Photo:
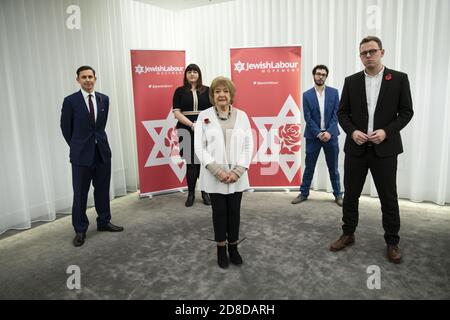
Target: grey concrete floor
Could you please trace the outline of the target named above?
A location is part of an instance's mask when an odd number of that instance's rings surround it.
[[[332,195],[324,192],[312,192],[308,201],[293,206],[290,202],[297,194],[291,193],[260,192],[244,194],[241,215],[241,238],[247,238],[239,247],[245,265],[222,270],[217,266],[215,242],[208,241],[213,237],[210,207],[203,205],[198,191],[195,206],[184,208],[185,194],[177,193],[142,199],[136,193],[111,201],[113,223],[126,227],[123,233],[96,232],[94,208],[87,212],[91,222],[85,245],[78,248],[72,246],[73,232],[70,215],[48,223],[44,223],[25,231],[8,233],[0,239],[0,299],[256,299],[450,299],[450,207],[400,200],[402,225],[400,245],[404,255],[403,263],[397,265],[387,262],[379,202],[377,198],[360,197],[360,219],[355,245],[340,252],[330,252],[327,246],[341,234],[341,208],[334,204]],[[67,283],[72,275],[66,272],[70,265],[80,269],[80,289],[68,290]],[[379,289],[369,289],[367,284],[376,284],[374,270],[379,270]]]

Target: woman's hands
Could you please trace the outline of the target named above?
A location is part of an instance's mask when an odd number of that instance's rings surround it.
[[[232,183],[236,182],[239,178],[233,171],[229,171],[231,172],[228,172],[228,178],[226,182],[224,183]]]
[[[226,184],[232,183],[236,182],[239,178],[233,171],[229,171],[227,172],[223,170],[220,170],[218,174],[216,176],[219,181]]]

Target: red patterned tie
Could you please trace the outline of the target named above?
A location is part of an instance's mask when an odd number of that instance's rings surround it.
[[[90,94],[89,95],[89,111],[91,118],[92,122],[95,123],[95,117],[94,108],[92,100],[92,96],[94,95]]]

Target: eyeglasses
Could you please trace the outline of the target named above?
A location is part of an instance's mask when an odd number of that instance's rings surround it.
[[[371,55],[369,56],[373,56],[378,50],[382,50],[380,49],[370,49],[372,50],[368,50],[366,51],[360,52],[360,56],[362,57],[366,57],[368,53],[369,54]]]
[[[322,77],[327,77],[327,74],[323,73],[316,72],[315,75],[315,76]]]

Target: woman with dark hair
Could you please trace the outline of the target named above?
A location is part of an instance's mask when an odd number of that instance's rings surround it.
[[[173,109],[174,115],[178,122],[176,127],[181,148],[181,155],[186,161],[187,167],[186,176],[188,187],[188,196],[185,204],[187,208],[193,205],[195,198],[195,190],[196,182],[199,176],[200,170],[200,163],[195,155],[194,148],[194,129],[196,121],[200,111],[207,109],[211,106],[209,99],[209,87],[203,85],[201,71],[199,67],[195,64],[189,64],[185,70],[183,81],[183,86],[177,88],[173,97]],[[209,196],[206,192],[202,191],[202,198],[205,205],[212,205]]]

